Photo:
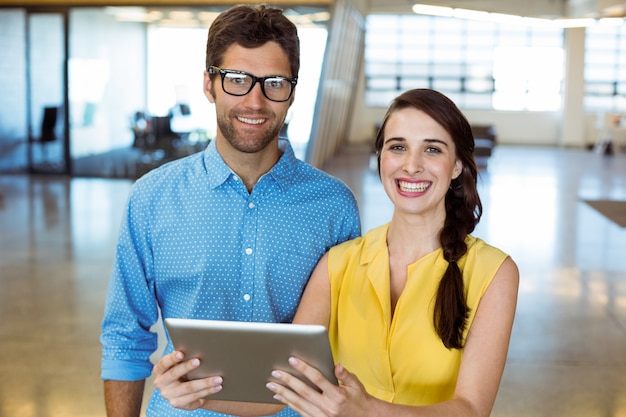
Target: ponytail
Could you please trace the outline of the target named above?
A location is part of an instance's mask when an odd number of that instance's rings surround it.
[[[443,251],[444,260],[448,261],[448,266],[439,284],[435,302],[433,319],[435,328],[443,343],[449,349],[461,349],[464,345],[464,335],[470,311],[466,301],[464,284],[462,272],[458,265],[458,261],[467,251],[465,240],[468,234],[472,232],[482,213],[482,207],[479,200],[471,202],[463,200],[468,197],[463,193],[463,177],[463,172],[452,184],[446,196],[446,219],[440,235],[440,241]],[[475,211],[469,208],[474,207]]]

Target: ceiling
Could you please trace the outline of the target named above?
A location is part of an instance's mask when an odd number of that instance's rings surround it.
[[[597,18],[606,17],[626,17],[626,0],[455,0],[350,0],[362,13],[369,14],[376,13],[413,14],[412,7],[415,3],[443,6],[455,8],[547,19]],[[118,20],[129,21],[158,22],[162,25],[197,27],[207,27],[219,12],[230,6],[233,0],[184,0],[188,7],[171,7],[172,0],[133,0],[139,4],[146,4],[142,7],[108,7],[106,11],[115,15]],[[336,0],[272,0],[272,3],[284,8],[286,13],[300,25],[325,25],[330,18],[328,7]],[[129,0],[104,0],[111,3],[116,2],[124,3]],[[48,1],[53,2],[58,0],[18,0],[35,2]],[[90,3],[95,0],[72,0],[76,2]],[[566,20],[574,26],[584,25],[571,20]],[[0,4],[7,1],[19,1],[17,0],[0,0]]]
[[[185,27],[189,28],[196,27],[208,27],[219,14],[231,5],[212,3],[210,6],[205,5],[201,7],[181,6],[176,7],[152,5],[148,6],[109,6],[105,8],[106,13],[114,16],[117,21],[127,22],[157,23],[161,26]],[[311,6],[300,2],[296,4],[292,3],[282,7],[285,13],[292,21],[300,26],[309,26],[326,25],[331,16],[327,6]]]
[[[523,16],[553,19],[562,18],[583,18],[626,17],[626,0],[350,0],[363,13],[413,13],[411,7],[416,3],[445,6],[457,8]],[[148,8],[159,8],[185,5],[189,7],[209,8],[216,6],[226,7],[233,4],[236,0],[71,0],[71,5],[91,5],[104,3],[110,6],[127,6],[131,4]],[[307,7],[317,9],[314,13],[333,4],[335,0],[271,0],[270,3],[295,9],[294,15],[311,15]],[[68,0],[0,0],[0,6],[56,5],[67,4]]]
[[[369,0],[369,13],[411,13],[411,6],[416,3],[446,6],[456,8],[485,11],[495,13],[512,14],[528,17],[553,18],[596,18],[617,16],[622,17],[626,15],[626,2],[615,0]]]

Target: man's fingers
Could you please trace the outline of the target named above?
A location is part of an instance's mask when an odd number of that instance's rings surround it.
[[[153,370],[154,375],[158,376],[166,372],[171,368],[181,362],[184,358],[184,354],[178,350],[164,356],[158,361]]]
[[[155,375],[154,386],[160,390],[162,390],[174,382],[182,382],[187,381],[186,375],[191,371],[200,365],[199,359],[195,358],[180,363],[180,357],[175,358],[173,365],[168,368],[168,364],[172,358],[165,357],[159,361],[158,365],[159,369],[156,370],[157,366],[155,366]]]

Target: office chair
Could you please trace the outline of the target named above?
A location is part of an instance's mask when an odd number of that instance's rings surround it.
[[[50,164],[48,152],[48,145],[56,141],[57,137],[56,130],[59,112],[59,107],[47,106],[43,108],[43,113],[40,133],[38,137],[29,137],[30,142],[40,144],[42,149],[41,153],[44,163]]]
[[[41,129],[41,133],[39,139],[40,142],[54,142],[56,139],[56,133],[55,131],[57,123],[58,111],[58,107],[44,107],[44,111],[42,121]]]

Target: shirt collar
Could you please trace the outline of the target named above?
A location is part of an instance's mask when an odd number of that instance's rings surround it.
[[[292,183],[297,180],[296,175],[297,165],[299,162],[290,143],[287,139],[280,138],[278,145],[283,154],[276,163],[265,176],[269,176],[280,186],[283,191]],[[226,164],[217,150],[214,139],[207,146],[204,152],[204,156],[205,168],[208,175],[209,188],[215,188],[226,182],[231,175],[235,175],[228,165]]]
[[[299,181],[296,175],[298,160],[295,156],[294,152],[289,140],[280,138],[278,144],[279,150],[284,152],[278,161],[266,175],[269,175],[280,187],[284,191],[294,182]]]
[[[371,230],[363,236],[364,241],[362,253],[360,259],[360,265],[367,265],[376,262],[378,256],[388,256],[387,235],[390,226],[390,222],[389,222]],[[436,262],[444,264],[444,268],[447,267],[447,262],[443,257],[443,251],[440,247],[436,252]],[[476,240],[474,236],[468,234],[465,240],[468,250],[475,244]],[[459,266],[462,269],[467,257],[467,251],[458,262]]]
[[[363,236],[364,241],[363,248],[360,260],[360,264],[363,265],[371,264],[378,255],[387,253],[386,238],[389,226],[389,222],[371,230]]]

